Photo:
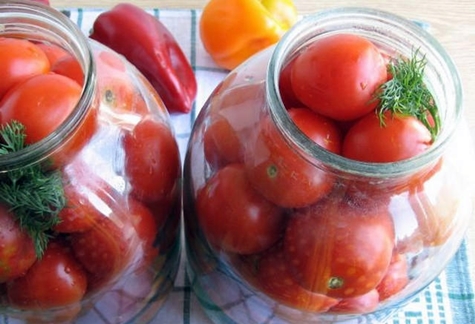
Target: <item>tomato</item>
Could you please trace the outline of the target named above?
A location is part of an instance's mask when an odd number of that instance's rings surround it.
[[[24,125],[26,134],[25,143],[30,144],[35,143],[43,139],[57,129],[68,117],[74,109],[80,98],[82,89],[76,82],[64,76],[52,73],[47,74],[41,74],[30,78],[14,88],[6,94],[0,102],[0,112],[3,124],[16,120]]]
[[[72,183],[66,183],[64,186],[64,192],[67,203],[65,207],[59,212],[58,216],[61,221],[59,224],[55,225],[53,229],[57,232],[63,233],[80,232],[85,231],[90,229],[100,215],[93,204],[90,203],[88,189],[76,185]]]
[[[369,313],[375,311],[379,304],[379,295],[377,289],[373,289],[368,292],[362,295],[348,298],[344,298],[338,302],[338,304],[334,306],[329,311],[333,313],[356,314]]]
[[[395,254],[392,258],[391,262],[387,271],[381,282],[380,282],[376,288],[379,294],[379,300],[384,300],[394,295],[404,289],[409,282],[408,264],[405,256],[401,254]]]
[[[219,116],[214,117],[206,129],[203,136],[204,148],[204,152],[207,162],[212,166],[219,168],[230,163],[237,163],[243,161],[243,151],[241,142],[236,132],[233,128],[229,120],[218,115]]]
[[[13,215],[6,206],[0,205],[0,280],[0,284],[20,276],[24,275],[36,260],[35,248],[32,240],[25,231],[20,228]]]
[[[62,75],[66,76],[75,81],[82,87],[84,83],[84,73],[82,68],[78,60],[74,56],[70,55],[66,55],[55,62],[51,67],[51,71],[56,73]]]
[[[37,47],[41,48],[41,49],[45,54],[50,62],[50,66],[53,66],[57,61],[66,56],[70,55],[67,51],[58,45],[50,43],[35,43]]]
[[[341,200],[336,197],[330,197],[310,207],[298,210],[292,215],[288,223],[284,240],[284,251],[293,273],[297,276],[304,288],[336,298],[348,298],[363,295],[375,288],[381,281],[389,266],[394,246],[394,240],[395,236],[393,222],[387,206],[374,202],[366,201],[364,207],[349,201]]]
[[[121,229],[116,223],[108,217],[103,216],[98,219],[90,230],[83,232],[70,233],[69,238],[74,255],[87,272],[88,280],[88,291],[94,291],[114,279],[125,267],[129,259],[129,243],[124,233],[128,225],[124,225],[125,229]]]
[[[2,80],[0,84],[0,99],[10,89],[16,85],[28,79],[33,76],[47,73],[50,69],[50,66],[48,58],[44,52],[32,42],[22,39],[4,37],[0,37],[0,75],[2,76]]]
[[[97,206],[97,202],[106,198],[112,190],[108,184],[93,173],[88,164],[80,159],[74,159],[62,169],[63,177],[63,185],[66,201],[66,206],[59,212],[58,216],[62,221],[54,227],[55,232],[64,233],[83,232],[91,229],[96,221],[102,216]]]
[[[314,312],[326,312],[333,306],[338,303],[338,300],[321,294],[315,293],[303,288],[296,279],[289,269],[288,262],[286,262],[285,257],[282,251],[278,250],[267,254],[258,262],[258,270],[256,278],[257,287],[264,293],[275,300],[283,304],[300,310]]]
[[[249,143],[245,157],[245,164],[248,177],[255,188],[265,197],[277,205],[285,207],[302,207],[316,202],[330,192],[335,180],[334,176],[315,165],[312,165],[290,147],[276,128],[268,116],[262,120],[259,129],[260,133],[258,139],[253,143]],[[338,129],[331,120],[304,109],[292,109],[288,112],[298,128],[314,142],[331,151],[338,153],[340,149],[340,139]]]
[[[387,72],[384,58],[376,46],[370,41],[360,36],[352,34],[334,34],[316,40],[298,54],[293,65],[291,73],[291,85],[297,99],[316,112],[340,121],[352,120],[363,116],[376,108],[378,101],[373,99],[374,93],[381,84],[387,81]]]
[[[37,261],[28,271],[25,275],[7,283],[7,289],[8,299],[12,305],[22,309],[33,309],[42,310],[57,307],[71,305],[79,302],[83,297],[86,291],[87,283],[86,275],[83,269],[75,259],[67,246],[61,241],[50,241],[46,250],[42,258]]]
[[[133,81],[128,74],[127,68],[124,61],[116,54],[106,51],[99,51],[94,53],[97,64],[97,84],[100,100],[105,106],[111,108],[114,115],[118,112],[125,113],[137,113],[143,115],[148,114],[147,106],[144,100],[141,96]]]
[[[341,150],[341,136],[339,128],[332,120],[315,113],[308,109],[304,108],[291,108],[288,112],[293,121],[301,131],[315,143],[335,154],[339,154]]]
[[[125,174],[130,182],[132,192],[135,197],[142,201],[148,202],[152,202],[160,200],[166,197],[173,189],[180,174],[180,158],[178,148],[173,134],[167,125],[160,121],[156,121],[151,119],[143,119],[136,125],[132,131],[127,131],[123,138],[123,143],[125,154]]]
[[[282,210],[267,200],[252,188],[247,178],[242,164],[230,164],[221,169],[209,179],[205,186],[198,190],[196,206],[199,221],[208,241],[215,247],[230,252],[245,254],[250,254],[262,251],[272,246],[283,235],[284,215]]]
[[[389,112],[384,115],[384,126],[381,125],[378,115],[371,113],[367,115],[350,127],[344,139],[343,144],[342,155],[348,158],[360,161],[381,163],[401,161],[415,156],[425,151],[431,146],[432,142],[430,131],[417,119],[411,116],[404,116],[392,115],[392,117]]]
[[[293,65],[295,61],[295,56],[291,61],[286,64],[281,71],[279,77],[279,89],[281,97],[283,103],[286,108],[300,107],[304,106],[297,98],[292,88],[291,81],[291,73]]]
[[[132,224],[142,245],[144,252],[144,263],[145,265],[152,261],[157,254],[158,256],[159,248],[155,246],[155,241],[157,237],[159,228],[157,224],[157,221],[152,212],[146,205],[131,197],[127,200],[128,210],[129,208],[127,217],[129,217]]]
[[[246,144],[252,137],[257,124],[259,123],[261,107],[263,104],[261,99],[264,91],[262,84],[248,84],[241,86],[232,88],[217,95],[210,103],[210,110],[209,123],[203,134],[204,151],[207,162],[214,168],[218,168],[230,163],[238,163],[242,162]],[[233,82],[227,79],[226,82]]]

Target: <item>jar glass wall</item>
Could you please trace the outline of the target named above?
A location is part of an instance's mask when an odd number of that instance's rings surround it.
[[[231,72],[213,92],[197,118],[189,144],[184,170],[184,207],[186,242],[191,283],[206,312],[217,323],[291,323],[384,322],[438,276],[459,248],[473,210],[474,177],[469,164],[473,159],[469,133],[463,119],[462,90],[456,68],[447,53],[433,37],[413,23],[388,13],[363,8],[341,8],[318,13],[305,18],[292,28],[277,45],[258,54]],[[330,152],[310,140],[292,120],[283,101],[282,75],[287,64],[310,44],[321,38],[342,33],[356,34],[371,41],[387,57],[411,57],[414,53],[427,59],[424,81],[438,105],[442,128],[437,138],[427,151],[415,157],[397,162],[385,163],[358,162]]]
[[[43,253],[36,256],[29,265],[14,275],[4,268],[0,269],[0,312],[11,323],[33,322],[38,323],[107,323],[146,323],[152,320],[172,289],[180,261],[181,197],[181,166],[178,148],[167,110],[160,98],[142,74],[120,55],[86,37],[70,19],[55,9],[29,1],[10,1],[0,4],[0,38],[22,40],[46,53],[50,64],[44,75],[53,76],[66,83],[76,82],[79,94],[71,112],[52,132],[16,152],[0,155],[0,186],[6,187],[14,175],[23,175],[35,170],[48,177],[55,176],[60,182],[54,188],[63,204],[48,217],[58,217],[53,226],[47,227],[41,232],[47,239]],[[46,92],[31,97],[32,109],[39,107],[52,116],[55,112],[42,105],[42,101],[55,96],[60,101],[64,92],[53,87]],[[33,75],[12,88],[0,99],[2,114],[9,99],[25,83],[39,76]],[[23,263],[30,254],[30,248],[16,251],[16,262]],[[43,120],[40,113],[37,118],[24,119],[31,127],[24,125],[27,136],[38,120]],[[15,216],[15,210],[2,196],[0,205],[3,215],[10,209]],[[59,68],[62,59],[72,61],[75,67]],[[0,252],[1,264],[12,261],[6,253]],[[21,239],[31,245],[32,237],[25,236]],[[2,127],[7,123],[2,115]],[[1,145],[6,145],[4,136]]]

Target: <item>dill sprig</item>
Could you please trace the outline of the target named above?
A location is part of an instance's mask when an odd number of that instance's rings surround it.
[[[424,71],[427,63],[426,56],[418,57],[418,49],[410,59],[406,59],[402,57],[392,59],[388,65],[388,73],[393,77],[381,86],[377,92],[377,98],[381,100],[377,112],[382,125],[384,125],[384,116],[385,112],[390,111],[391,113],[406,116],[414,116],[424,124],[430,132],[434,141],[440,130],[440,118],[438,109],[431,93],[424,81]]]
[[[33,240],[36,254],[38,258],[42,257],[47,246],[50,236],[50,231],[60,220],[58,215],[61,210],[66,204],[66,200],[60,171],[54,170],[46,170],[39,164],[35,164],[30,166],[24,167],[9,171],[3,174],[0,180],[0,201],[8,206],[14,215],[21,228],[26,231]],[[0,133],[2,140],[0,144],[0,155],[3,155],[19,151],[25,147],[25,129],[23,125],[15,120],[1,128]]]

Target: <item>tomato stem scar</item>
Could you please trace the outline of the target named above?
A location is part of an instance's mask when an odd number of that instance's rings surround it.
[[[328,288],[331,289],[338,289],[342,287],[344,283],[344,280],[340,277],[331,277],[328,281]]]

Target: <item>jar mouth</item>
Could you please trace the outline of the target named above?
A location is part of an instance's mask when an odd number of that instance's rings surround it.
[[[274,48],[267,69],[266,91],[272,117],[280,130],[298,149],[309,162],[323,164],[331,169],[348,174],[379,177],[393,177],[411,173],[422,168],[440,157],[456,129],[463,112],[462,88],[457,68],[448,54],[435,38],[417,24],[399,16],[386,12],[367,8],[345,7],[327,10],[305,17],[294,25],[281,39]],[[425,55],[427,62],[424,81],[433,95],[439,110],[442,123],[440,132],[435,141],[428,150],[412,158],[396,162],[386,163],[374,163],[352,160],[331,152],[313,142],[293,123],[283,103],[279,89],[279,76],[283,68],[296,52],[317,38],[342,32],[354,33],[368,38],[379,46],[397,50],[398,54],[409,57],[419,48],[418,55]]]
[[[95,68],[92,51],[87,39],[77,25],[64,14],[50,7],[34,1],[12,0],[0,5],[0,36],[23,38],[33,41],[44,42],[60,46],[76,57],[81,66],[84,73],[84,83],[80,99],[71,113],[63,123],[52,133],[41,140],[26,147],[20,151],[11,153],[7,155],[0,155],[0,170],[5,171],[16,169],[40,162],[48,157],[74,132],[89,110],[94,97],[96,79]]]

